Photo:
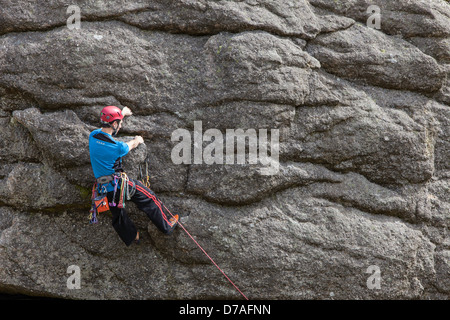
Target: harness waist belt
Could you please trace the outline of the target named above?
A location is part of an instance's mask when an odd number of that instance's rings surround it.
[[[114,179],[113,175],[108,175],[110,176],[103,176],[96,179],[97,183],[102,184],[106,184],[112,182]]]

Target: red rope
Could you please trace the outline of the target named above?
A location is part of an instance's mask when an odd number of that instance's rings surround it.
[[[207,253],[199,244],[191,235],[179,221],[178,222],[178,223],[180,226],[186,233],[195,243],[210,260],[225,277],[236,289],[247,301],[248,299],[242,292],[231,280],[225,273],[215,262]],[[170,211],[169,212],[171,215]]]
[[[178,221],[179,225],[201,250],[210,260],[216,267],[225,277],[234,287],[246,300],[249,300],[244,294],[231,280],[225,273],[209,255],[203,248],[193,237],[186,229],[181,223],[178,219]],[[161,203],[173,218],[175,218],[174,216],[166,206],[162,203],[158,201],[156,197],[147,192],[146,191],[146,190],[141,187],[136,185],[137,188],[142,192],[152,199],[159,208],[162,214],[164,219],[168,222],[166,217],[161,207]],[[130,182],[128,184],[132,185]]]

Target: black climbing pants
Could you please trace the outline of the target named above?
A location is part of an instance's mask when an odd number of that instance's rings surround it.
[[[169,234],[174,230],[169,221],[172,216],[171,214],[155,194],[153,191],[143,185],[139,180],[129,179],[129,184],[134,182],[136,186],[136,191],[131,198],[131,201],[136,204],[138,208],[144,212],[160,231],[166,234]],[[127,214],[126,209],[110,205],[110,210],[112,214],[112,224],[122,241],[128,246],[132,244],[137,235],[137,230],[134,224]],[[108,200],[111,204],[113,199],[114,193],[113,191],[107,193]],[[120,189],[116,191],[115,203],[119,204],[120,193]],[[121,179],[118,179],[118,185],[121,186]]]

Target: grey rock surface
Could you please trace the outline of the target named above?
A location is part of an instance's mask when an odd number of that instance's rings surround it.
[[[249,299],[448,299],[450,295],[450,92],[450,5],[444,0],[416,1],[379,1],[381,25],[379,30],[367,27],[369,0],[233,1],[186,0],[180,1],[151,0],[73,1],[81,10],[81,29],[71,29],[66,25],[68,4],[60,0],[40,2],[0,0],[0,229],[0,292],[74,299],[237,299],[242,298],[184,231],[190,233]],[[134,115],[126,119],[118,139],[125,142],[140,134],[146,141],[124,158],[124,168],[133,179],[148,162],[152,188],[172,212],[190,216],[170,237],[162,235],[132,203],[126,205],[141,234],[141,245],[125,247],[111,226],[111,216],[102,214],[97,225],[89,225],[88,219],[93,178],[88,149],[88,134],[99,125],[98,114],[104,105],[129,106]],[[172,135],[179,128],[194,137],[195,121],[201,121],[203,133],[210,129],[222,133],[225,144],[228,130],[279,131],[279,169],[276,174],[264,175],[262,163],[251,164],[247,153],[244,164],[216,164],[196,163],[193,151],[188,163],[175,164],[170,154],[177,144]],[[74,265],[80,268],[81,289],[69,289],[67,268]],[[380,270],[379,287],[373,287],[373,270]],[[208,147],[208,139],[191,149]],[[230,155],[237,158],[239,149],[233,149]]]

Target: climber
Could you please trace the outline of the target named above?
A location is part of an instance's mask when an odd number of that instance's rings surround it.
[[[109,203],[109,208],[112,214],[112,224],[122,241],[128,246],[134,242],[139,244],[139,233],[134,224],[128,216],[123,203],[127,198],[136,204],[139,209],[145,212],[148,217],[156,226],[159,230],[168,235],[172,233],[178,222],[178,215],[172,215],[158,198],[155,193],[138,180],[128,178],[122,167],[122,159],[128,152],[144,142],[142,136],[137,136],[132,140],[126,143],[113,139],[122,127],[122,122],[125,116],[131,116],[132,112],[128,107],[124,107],[123,110],[115,106],[107,106],[102,109],[100,116],[101,128],[92,131],[89,137],[89,146],[90,158],[92,167],[96,181],[97,190],[104,190]]]

